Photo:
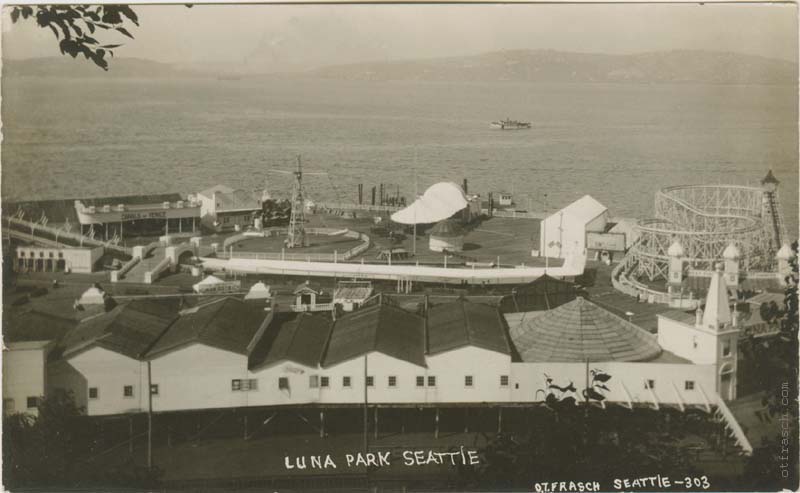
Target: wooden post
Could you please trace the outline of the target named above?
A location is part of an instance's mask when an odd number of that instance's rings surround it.
[[[378,431],[379,433],[378,424],[378,418],[379,420],[378,413],[378,406],[375,406],[374,411],[374,439],[377,440],[378,438]]]
[[[133,416],[129,416],[129,420],[128,418],[129,424],[129,454],[133,455]]]
[[[324,410],[320,410],[320,438],[324,438],[325,436],[325,423]]]
[[[151,366],[151,361],[147,360],[148,385],[147,389],[148,395],[148,438],[147,461],[148,470],[152,470],[152,397],[152,389]]]
[[[435,419],[435,438],[438,439],[439,437],[439,422],[440,418],[439,409],[437,406],[436,410]]]
[[[243,437],[246,441],[248,438],[248,416],[245,410],[245,413],[243,419]]]
[[[464,433],[469,433],[468,418],[469,420],[469,408],[467,407],[465,407],[465,424]]]
[[[498,433],[502,433],[502,407],[499,407],[498,410]]]

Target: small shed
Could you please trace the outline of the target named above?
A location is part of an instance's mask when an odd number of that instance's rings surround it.
[[[308,280],[298,285],[293,292],[296,298],[295,309],[301,311],[305,309],[315,310],[317,303],[322,300],[323,292],[321,286]]]
[[[429,250],[439,252],[447,251],[452,252],[459,252],[463,250],[464,236],[465,233],[463,227],[455,220],[450,218],[437,223],[429,232]]]

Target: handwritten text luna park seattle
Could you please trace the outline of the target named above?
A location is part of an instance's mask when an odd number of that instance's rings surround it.
[[[392,465],[392,455],[390,451],[380,452],[363,453],[359,452],[352,454],[348,453],[342,458],[334,459],[330,454],[303,456],[284,456],[284,464],[286,469],[336,469],[341,465],[348,468],[355,467],[380,467]],[[405,466],[448,465],[454,466],[465,465],[475,465],[480,463],[478,452],[474,450],[467,450],[462,446],[459,450],[448,452],[438,452],[430,450],[405,450],[400,454],[401,464]]]

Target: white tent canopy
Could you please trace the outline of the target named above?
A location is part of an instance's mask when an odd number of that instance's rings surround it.
[[[218,284],[226,282],[212,275],[210,275],[205,278],[197,283],[193,285],[193,290],[196,292],[200,292],[204,286],[208,286]]]
[[[457,212],[465,208],[468,204],[466,197],[460,186],[451,182],[441,182],[433,185],[426,190],[424,194],[407,207],[393,214],[390,220],[402,224],[425,224],[434,223],[449,218]]]

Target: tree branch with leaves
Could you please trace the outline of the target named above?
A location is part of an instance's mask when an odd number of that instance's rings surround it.
[[[33,6],[13,6],[10,15],[13,23],[26,20],[34,20],[39,27],[50,29],[58,41],[61,53],[71,55],[74,59],[80,54],[104,70],[109,70],[106,55],[114,56],[113,50],[122,44],[105,44],[93,36],[103,31],[119,33],[132,39],[133,35],[129,30],[129,23],[139,26],[138,16],[129,5],[39,5]]]

